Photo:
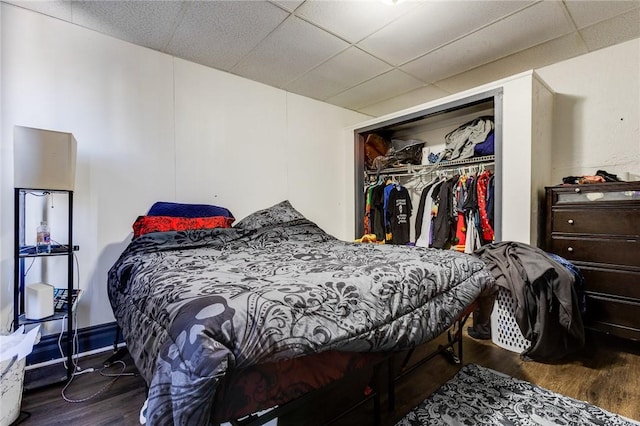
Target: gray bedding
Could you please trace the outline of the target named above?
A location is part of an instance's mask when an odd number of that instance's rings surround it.
[[[208,424],[217,385],[228,370],[331,350],[357,352],[405,350],[432,339],[452,325],[456,318],[494,280],[481,261],[471,256],[451,251],[413,247],[351,243],[334,239],[285,203],[254,213],[230,229],[210,229],[145,234],[131,243],[109,272],[109,297],[117,322],[122,328],[128,349],[149,386],[147,424]]]

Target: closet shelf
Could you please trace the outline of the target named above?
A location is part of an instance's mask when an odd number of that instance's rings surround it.
[[[435,163],[419,165],[408,165],[400,167],[386,168],[379,171],[371,170],[366,170],[365,173],[368,176],[391,175],[412,175],[417,173],[421,173],[439,170],[443,170],[479,164],[488,165],[495,163],[495,155],[489,155],[487,156],[472,157],[466,159],[446,161]]]

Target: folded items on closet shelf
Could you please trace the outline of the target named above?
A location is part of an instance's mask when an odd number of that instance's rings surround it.
[[[495,125],[493,116],[482,116],[460,126],[445,136],[445,146],[444,150],[438,153],[430,153],[427,161],[431,164],[456,160],[463,160],[475,157],[493,155],[495,154],[495,138],[494,131]]]
[[[400,167],[408,165],[420,165],[422,162],[422,152],[425,142],[420,140],[407,140],[393,139],[391,142],[391,146],[385,155],[381,155],[374,158],[370,167],[378,171],[386,168],[395,167]]]
[[[492,129],[484,141],[474,145],[474,156],[486,156],[495,154],[495,141],[494,132]]]
[[[370,169],[375,168],[374,161],[379,157],[385,157],[391,146],[390,142],[388,140],[377,134],[369,134],[366,138],[364,145],[366,167]]]
[[[424,141],[415,139],[409,140],[392,139],[391,144],[391,148],[388,153],[388,156],[391,157],[394,164],[407,164],[420,165],[422,162],[422,150],[425,144]]]
[[[449,161],[459,159],[465,159],[473,157],[475,146],[486,141],[491,132],[494,130],[494,122],[492,116],[483,116],[464,124],[445,136],[445,150],[441,155],[441,159]],[[484,147],[484,151],[488,152],[488,147]]]

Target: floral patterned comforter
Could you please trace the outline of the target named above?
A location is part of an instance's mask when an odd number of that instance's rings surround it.
[[[430,340],[450,327],[456,318],[494,280],[481,261],[471,256],[451,251],[399,246],[349,243],[333,238],[293,209],[287,201],[246,217],[234,227],[188,231],[150,233],[134,240],[109,271],[109,297],[117,321],[123,331],[128,349],[149,386],[147,424],[208,424],[217,386],[228,370],[331,350],[357,352],[404,350]]]

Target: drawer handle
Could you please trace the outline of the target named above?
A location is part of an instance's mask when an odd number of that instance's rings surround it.
[[[570,219],[566,222],[568,222],[568,224],[572,225],[574,224],[574,220],[572,219]]]
[[[574,251],[573,247],[568,247],[567,251],[570,253],[573,253]]]
[[[575,190],[573,190],[577,193],[580,193],[581,191],[581,189],[579,188],[575,188]]]

